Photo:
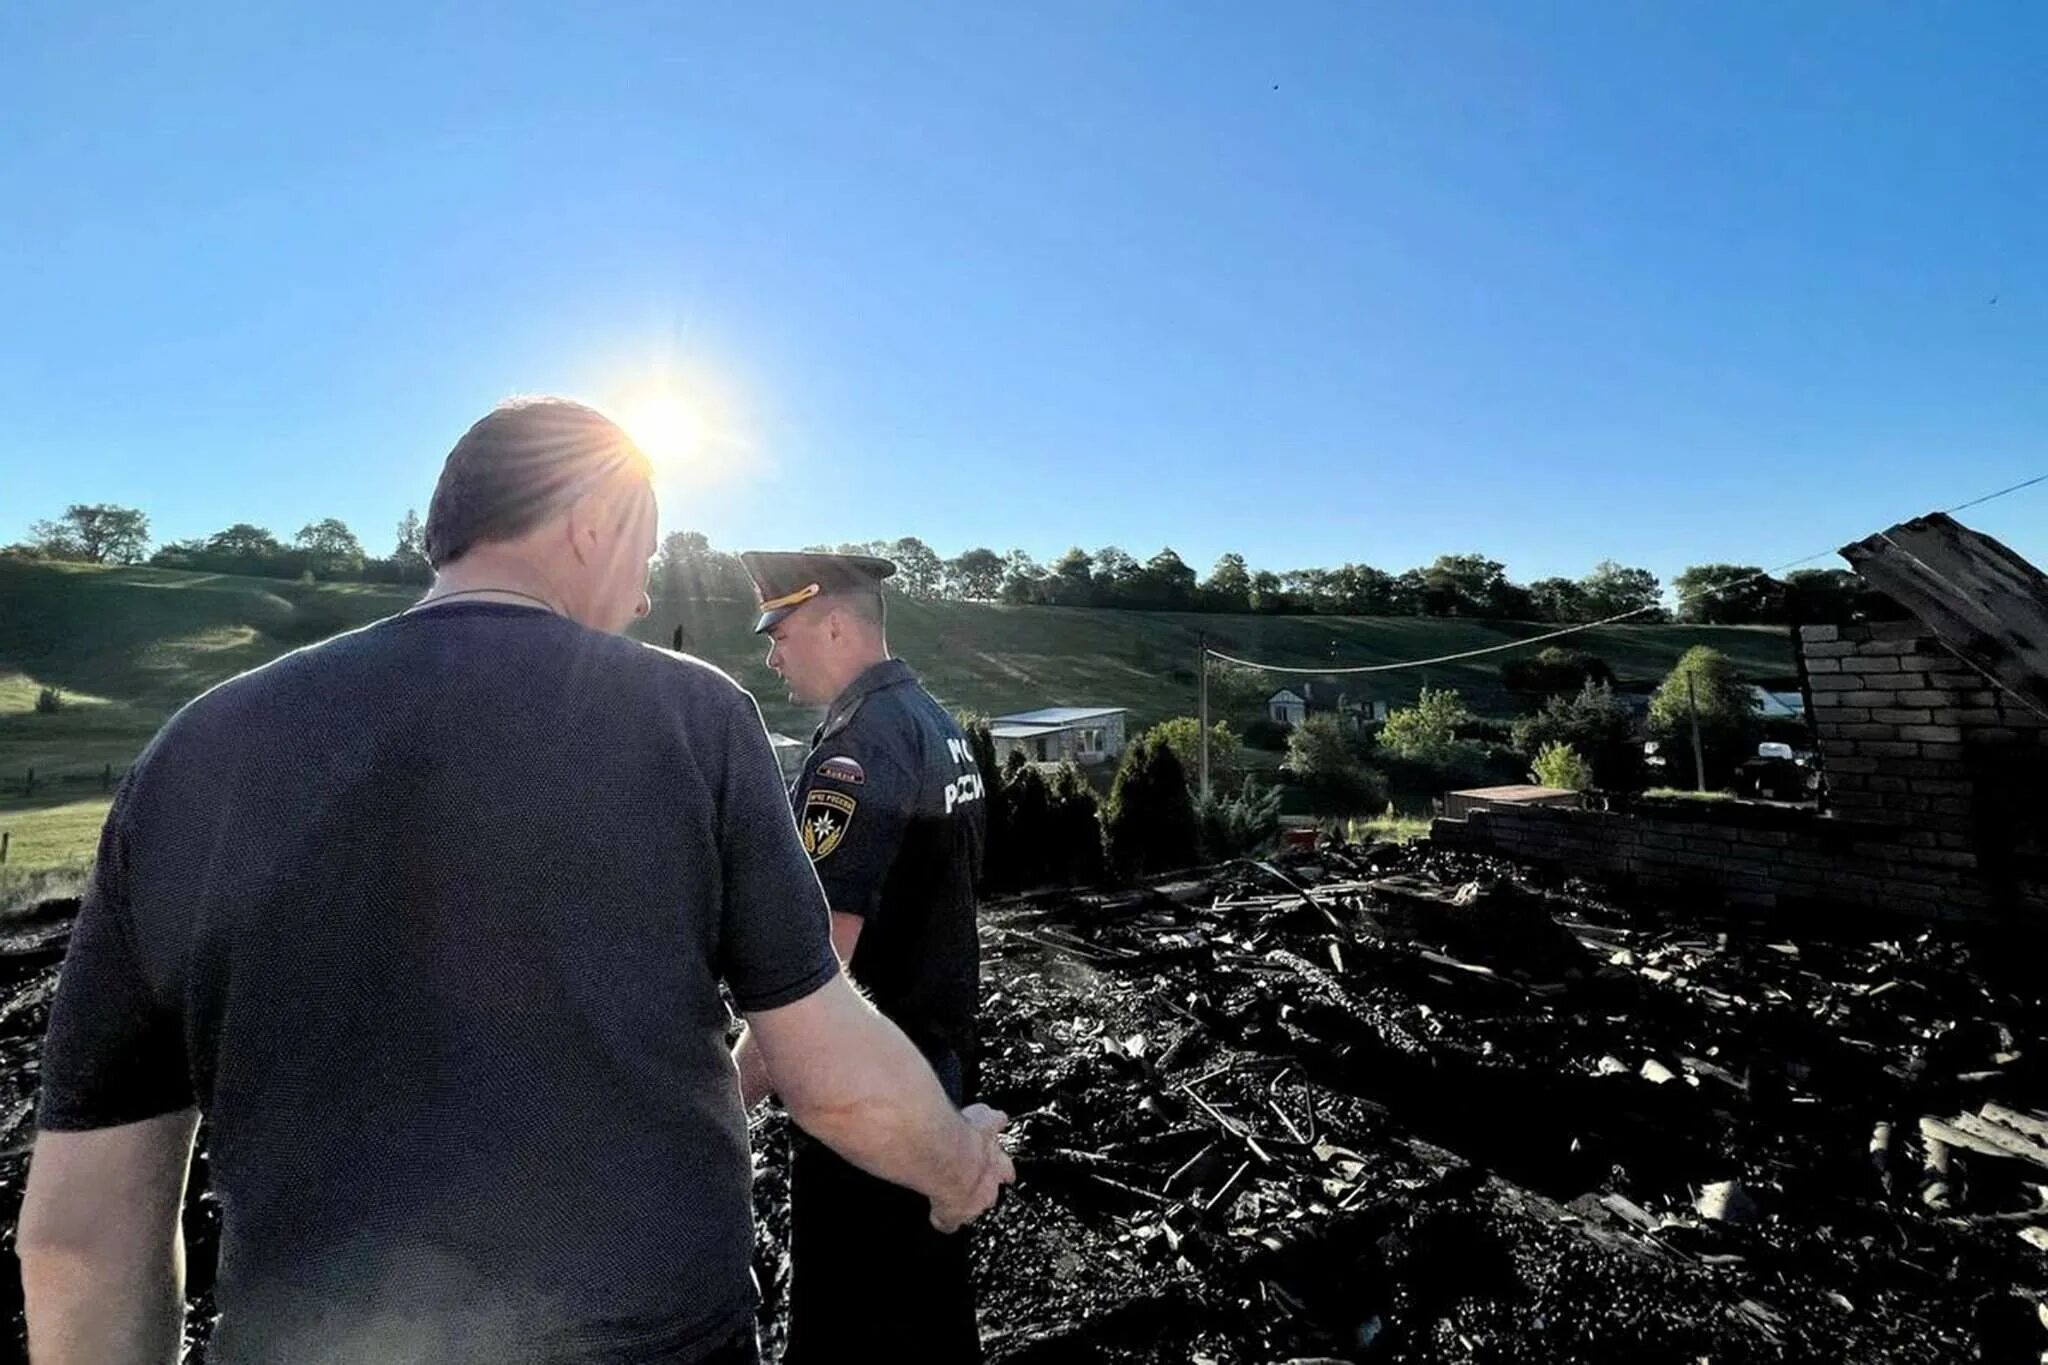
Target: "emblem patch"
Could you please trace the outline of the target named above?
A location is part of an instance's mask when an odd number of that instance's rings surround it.
[[[799,824],[800,840],[806,852],[815,863],[830,856],[842,843],[857,807],[854,799],[840,792],[811,790],[806,796]]]
[[[822,760],[815,771],[818,778],[854,785],[864,785],[865,779],[864,770],[860,763],[848,756],[838,755]]]

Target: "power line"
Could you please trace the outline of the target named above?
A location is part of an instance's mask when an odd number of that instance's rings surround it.
[[[1323,668],[1269,664],[1241,658],[1212,649],[1205,649],[1206,656],[1266,672],[1307,676],[1346,676],[1381,673],[1453,663],[1515,650],[1617,624],[1661,609],[1653,604],[1591,622],[1581,623],[1527,638],[1431,658],[1376,665]],[[1700,598],[1713,598],[1836,553],[1828,548],[1719,586],[1700,593]],[[1946,509],[1944,514],[1950,515],[2047,482],[2046,473]]]

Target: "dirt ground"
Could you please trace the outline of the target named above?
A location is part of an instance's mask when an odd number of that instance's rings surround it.
[[[1019,1183],[975,1234],[985,1343],[992,1362],[1488,1362],[2039,1361],[2048,1342],[2039,1308],[2048,1284],[2047,1129],[2027,1116],[2047,1107],[2039,942],[1896,924],[1730,920],[1705,910],[1621,904],[1588,887],[1413,844],[1231,865],[1120,893],[1042,893],[985,909],[982,1097],[1014,1114]],[[0,933],[0,1208],[9,1256],[32,1116],[35,1058],[69,918],[61,903]],[[783,1119],[758,1122],[757,1173],[764,1339],[776,1347],[786,1289]],[[203,1360],[217,1232],[200,1160],[188,1214],[191,1359]],[[19,1351],[19,1289],[10,1263],[2,1286]]]

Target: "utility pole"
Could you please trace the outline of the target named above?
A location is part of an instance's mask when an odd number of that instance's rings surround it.
[[[1199,732],[1199,789],[1203,799],[1207,800],[1210,794],[1210,735],[1206,632],[1198,632],[1198,668],[1199,690],[1198,724]]]
[[[1707,790],[1705,780],[1703,754],[1693,674],[1689,671],[1686,676],[1689,715],[1693,753],[1695,761],[1696,790],[1703,793]]]

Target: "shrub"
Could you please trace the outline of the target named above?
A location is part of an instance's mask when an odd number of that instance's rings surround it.
[[[1646,780],[1644,757],[1628,707],[1605,685],[1588,683],[1574,696],[1549,698],[1538,712],[1514,725],[1513,748],[1530,763],[1549,745],[1561,742],[1571,747],[1586,763],[1593,787],[1610,791],[1639,791]]]
[[[1310,716],[1289,734],[1283,772],[1306,791],[1314,808],[1321,813],[1346,813],[1364,809],[1378,809],[1386,800],[1385,782],[1360,761],[1336,719],[1327,715]]]
[[[1102,818],[1110,859],[1120,873],[1130,875],[1187,866],[1195,861],[1199,843],[1197,823],[1184,772],[1171,747],[1148,732],[1127,749],[1114,779]]]
[[[1097,797],[1084,772],[1071,758],[1061,762],[1048,786],[1046,871],[1051,879],[1068,884],[1088,883],[1100,880],[1104,872],[1103,829]]]
[[[1674,787],[1695,785],[1691,718],[1696,710],[1705,768],[1705,786],[1718,789],[1727,785],[1736,767],[1755,751],[1759,704],[1726,656],[1710,647],[1697,646],[1687,651],[1653,697],[1650,712],[1650,732],[1667,764],[1666,771]]]
[[[1532,657],[1516,659],[1502,665],[1500,675],[1503,686],[1510,690],[1543,697],[1576,694],[1589,684],[1613,685],[1614,677],[1611,667],[1602,659],[1585,651],[1553,647],[1543,649]]]
[[[1216,721],[1210,725],[1209,762],[1212,789],[1225,792],[1235,790],[1244,768],[1239,737],[1224,722]],[[1200,723],[1196,717],[1181,716],[1159,723],[1149,732],[1170,747],[1187,775],[1192,789],[1200,785]]]
[[[1195,802],[1202,854],[1213,862],[1258,851],[1274,838],[1279,828],[1281,792],[1277,786],[1261,789],[1255,779],[1248,779],[1240,791],[1229,797],[1212,796]]]
[[[54,714],[64,709],[66,701],[61,691],[53,687],[45,686],[39,689],[35,704],[35,711],[40,714]]]
[[[979,713],[961,712],[954,717],[965,735],[972,758],[984,781],[984,799],[986,806],[981,885],[991,888],[1007,886],[1005,863],[1009,853],[1007,792],[1003,773],[996,760],[989,720]]]
[[[1246,747],[1272,752],[1280,752],[1286,749],[1291,728],[1285,724],[1267,717],[1261,717],[1246,724],[1243,734],[1243,742]]]
[[[1538,785],[1574,791],[1586,791],[1592,784],[1590,768],[1570,745],[1560,741],[1553,741],[1542,748],[1536,756],[1530,776],[1532,781]]]

